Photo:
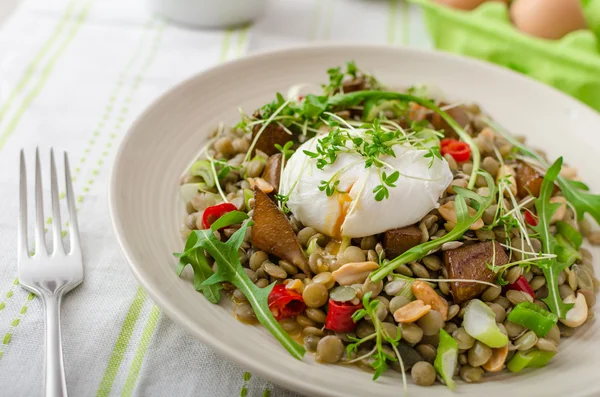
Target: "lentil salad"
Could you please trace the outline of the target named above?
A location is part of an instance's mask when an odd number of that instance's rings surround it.
[[[591,316],[597,286],[590,252],[581,246],[585,236],[591,244],[600,242],[585,214],[600,221],[600,198],[586,192],[574,169],[562,165],[562,158],[550,165],[543,154],[527,148],[523,139],[514,139],[473,105],[453,104],[427,99],[427,93],[419,87],[402,92],[388,91],[372,76],[362,72],[351,62],[345,67],[328,70],[330,80],[319,95],[300,96],[296,87],[250,115],[242,114],[240,123],[227,129],[222,124],[180,183],[188,213],[181,231],[187,243],[180,257],[179,274],[188,264],[194,270],[194,286],[213,303],[219,303],[224,290],[236,304],[235,315],[240,321],[262,323],[295,358],[301,358],[307,349],[322,363],[353,364],[374,372],[374,380],[387,370],[409,373],[416,385],[427,386],[439,381],[454,389],[455,376],[469,383],[481,381],[485,373],[545,366],[556,353],[561,337],[568,337]],[[433,184],[435,176],[418,177],[390,164],[390,159],[403,156],[389,150],[404,146],[421,154],[431,168],[440,164],[452,175],[431,207],[417,222],[362,236],[346,236],[337,222],[307,224],[293,198],[308,162],[314,163],[315,173],[336,167],[349,152],[377,183],[363,195],[375,205],[395,205],[395,191],[411,182]],[[318,191],[324,198],[336,197],[346,221],[356,197],[345,204],[345,196],[354,186],[344,187],[343,175],[351,173],[351,167],[338,168],[330,179],[318,181]],[[396,212],[411,212],[401,205]]]

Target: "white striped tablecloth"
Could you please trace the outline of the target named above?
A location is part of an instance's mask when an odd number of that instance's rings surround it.
[[[0,29],[0,396],[42,396],[43,376],[43,308],[40,300],[19,287],[16,277],[16,223],[19,149],[25,148],[32,165],[34,148],[39,145],[46,162],[49,146],[68,151],[71,157],[85,260],[85,282],[64,298],[62,319],[64,352],[68,386],[71,396],[292,396],[296,394],[253,376],[192,338],[166,317],[137,284],[120,252],[108,218],[107,185],[115,152],[129,125],[149,103],[176,83],[215,64],[236,58],[248,52],[315,41],[337,41],[430,47],[430,43],[417,9],[401,0],[270,0],[266,13],[253,25],[237,29],[204,31],[184,29],[167,24],[149,12],[143,0],[25,0]]]

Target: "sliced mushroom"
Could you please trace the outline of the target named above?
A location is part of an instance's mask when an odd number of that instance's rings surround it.
[[[460,106],[455,106],[446,110],[446,113],[456,121],[462,128],[466,128],[470,123],[470,117],[467,110],[465,106],[459,105]],[[431,123],[433,127],[437,130],[443,130],[446,138],[458,138],[457,134],[454,130],[439,114],[434,112],[431,116]],[[448,104],[443,102],[439,104],[439,108],[440,107],[448,106]]]
[[[354,262],[345,264],[333,272],[332,274],[336,282],[341,285],[361,284],[365,282],[371,272],[379,268],[377,263],[369,261],[363,262]]]
[[[251,229],[251,238],[252,242],[257,248],[290,262],[302,270],[307,275],[311,274],[307,261],[297,237],[287,219],[274,202],[261,190],[257,187],[254,188],[255,198],[255,203],[253,219],[254,223]]]
[[[257,139],[254,149],[265,153],[270,156],[280,152],[274,145],[278,144],[283,147],[287,142],[292,140],[292,136],[286,132],[284,128],[274,123],[269,123],[263,130],[258,137],[258,133],[262,130],[263,124],[254,125],[252,140]],[[255,113],[255,116],[260,118],[260,114]]]
[[[564,300],[564,303],[571,304],[575,304],[567,313],[564,319],[559,319],[563,324],[569,327],[573,328],[577,327],[581,325],[587,320],[588,316],[588,308],[584,294],[578,293],[576,299],[574,295],[567,296]]]
[[[402,254],[411,248],[417,245],[421,242],[422,232],[416,225],[412,225],[406,227],[389,230],[384,233],[383,245],[386,253],[386,258],[390,260]]]
[[[491,263],[495,256],[495,266],[501,266],[508,263],[508,256],[500,244],[496,241],[490,242],[480,242],[444,252],[444,262],[450,279],[456,279],[475,280],[488,282],[492,282],[496,277],[495,273],[486,266]],[[457,282],[450,282],[452,295],[454,299],[455,303],[459,304],[475,297],[482,293],[487,287],[487,285],[474,282]]]
[[[280,178],[281,174],[281,166],[283,157],[282,153],[278,153],[269,157],[267,161],[262,175],[262,179],[263,179],[273,187],[275,193],[277,193],[279,189]]]
[[[536,197],[539,197],[542,181],[543,183],[543,176],[531,166],[524,162],[519,162],[519,163],[516,169],[516,175],[515,175],[518,191],[519,197],[525,197],[529,194]]]

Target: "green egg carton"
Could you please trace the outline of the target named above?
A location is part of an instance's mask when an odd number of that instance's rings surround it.
[[[600,25],[600,0],[582,0],[590,29],[575,31],[558,40],[549,40],[533,37],[517,30],[511,23],[506,5],[500,2],[487,2],[472,11],[464,11],[437,4],[431,0],[408,0],[420,5],[423,10],[426,23],[436,48],[441,50],[486,60],[515,70],[551,85],[577,98],[600,112],[600,53],[599,49]]]

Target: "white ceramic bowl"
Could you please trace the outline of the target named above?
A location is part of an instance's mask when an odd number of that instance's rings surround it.
[[[148,0],[148,3],[152,10],[165,17],[171,21],[185,26],[199,28],[222,28],[241,25],[252,21],[262,14],[265,9],[267,0]]]
[[[188,280],[178,278],[175,273],[175,261],[171,254],[183,248],[179,232],[183,208],[178,195],[179,178],[196,155],[210,131],[221,121],[231,123],[237,121],[240,106],[248,112],[274,98],[274,93],[298,82],[320,83],[326,80],[326,68],[354,59],[361,68],[373,73],[388,86],[404,86],[423,83],[436,85],[450,98],[477,102],[499,122],[514,133],[525,135],[552,157],[563,154],[569,163],[578,167],[583,178],[596,192],[600,192],[600,173],[596,170],[600,156],[600,117],[596,112],[562,93],[509,71],[487,64],[446,54],[382,46],[327,45],[286,50],[255,55],[218,66],[182,83],[156,101],[135,123],[122,144],[114,166],[110,196],[111,215],[119,241],[135,276],[153,299],[170,317],[190,333],[248,370],[290,389],[311,395],[334,396],[396,396],[402,394],[399,374],[389,374],[372,383],[370,374],[353,367],[316,364],[308,353],[303,361],[294,360],[264,329],[243,324],[232,318],[232,305],[225,298],[219,306],[211,304],[195,291]],[[559,352],[547,367],[514,375],[503,373],[488,377],[480,384],[459,383],[458,392],[461,396],[599,396],[600,392],[597,373],[600,368],[600,326],[592,321],[560,345]],[[455,396],[442,385],[426,388],[409,385],[410,396]]]

